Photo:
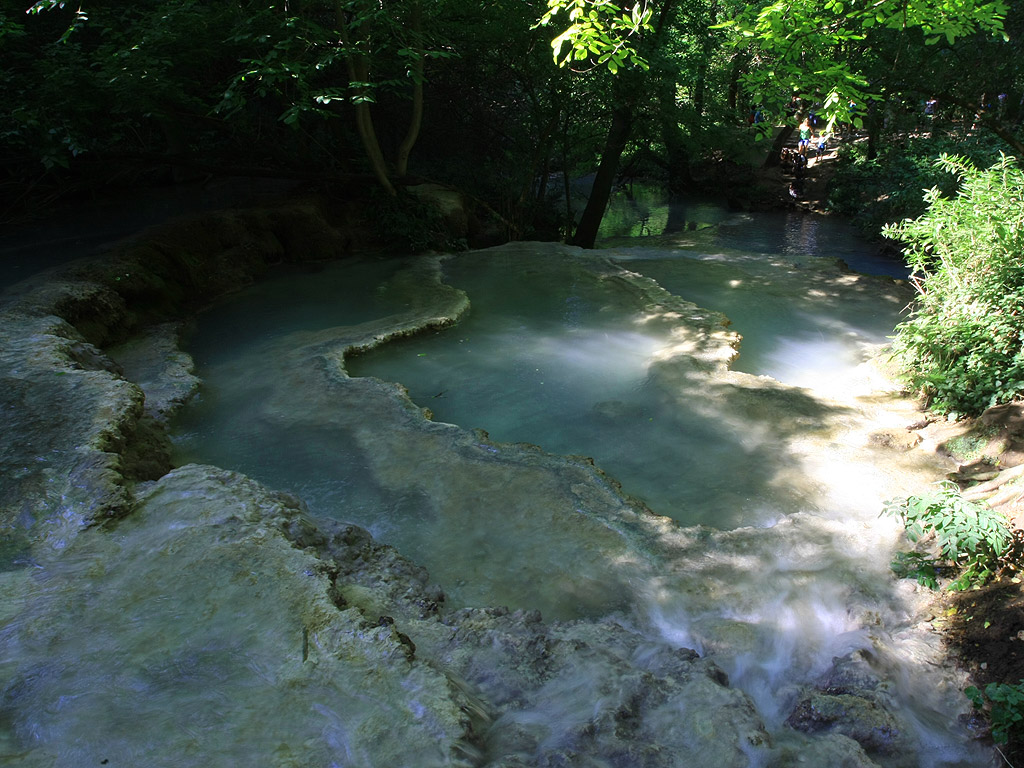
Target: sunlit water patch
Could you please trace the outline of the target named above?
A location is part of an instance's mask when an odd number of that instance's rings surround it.
[[[656,280],[662,287],[686,299],[724,313],[744,339],[733,369],[759,375],[769,375],[787,384],[819,388],[848,376],[877,346],[888,342],[904,311],[910,293],[894,290],[884,282],[872,281],[838,272],[832,264],[822,259],[782,260],[731,250],[707,253],[698,249],[615,249],[608,253],[628,267]]]
[[[514,260],[500,253],[485,252],[456,256],[446,263],[446,280],[467,292],[474,310],[456,328],[391,343],[348,361],[350,373],[403,382],[415,402],[431,410],[437,420],[485,430],[498,441],[534,443],[553,453],[588,455],[653,510],[685,524],[704,524],[724,528],[761,523],[815,505],[800,484],[776,482],[786,454],[778,448],[779,424],[775,407],[806,408],[809,421],[819,416],[812,400],[755,406],[736,419],[729,405],[735,390],[725,385],[713,393],[704,379],[661,385],[667,374],[652,367],[659,349],[671,344],[664,332],[647,331],[638,307],[608,287],[586,288],[548,256],[518,253]],[[845,286],[846,277],[834,270],[796,269],[784,263],[736,254],[713,259],[657,249],[616,249],[602,252],[695,304],[724,312],[744,337],[736,367],[749,373],[770,375],[788,384],[821,386],[831,379],[843,381],[888,334],[897,320],[900,305],[889,296],[875,295],[869,287]]]

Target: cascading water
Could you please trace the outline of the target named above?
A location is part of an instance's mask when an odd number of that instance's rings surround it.
[[[751,751],[751,765],[790,764],[822,725],[820,711],[844,695],[866,708],[888,706],[912,731],[877,748],[880,764],[946,767],[990,764],[987,751],[969,742],[953,721],[967,705],[947,674],[936,668],[937,640],[913,629],[914,588],[893,581],[888,565],[897,534],[895,523],[877,518],[884,497],[920,490],[938,471],[930,460],[879,453],[866,440],[871,428],[899,425],[912,413],[862,364],[891,331],[907,298],[904,285],[843,272],[827,259],[829,224],[815,219],[739,216],[715,208],[712,221],[672,231],[638,246],[586,253],[552,244],[518,244],[444,259],[444,282],[466,293],[470,307],[454,326],[380,344],[379,328],[401,323],[424,281],[405,278],[406,264],[386,262],[269,282],[203,316],[191,346],[204,386],[201,397],[180,416],[176,440],[181,459],[227,466],[302,497],[314,512],[359,524],[429,570],[455,607],[497,605],[540,610],[546,620],[613,618],[657,646],[692,648],[718,663],[753,701],[775,741],[773,751]],[[310,383],[324,365],[345,366],[350,375],[399,382],[436,423],[389,435],[382,416]],[[640,525],[619,516],[616,484],[581,498],[578,519],[553,514],[566,497],[532,468],[562,454],[590,456],[642,508]],[[546,727],[552,744],[589,710],[600,667],[582,664],[573,684],[552,694],[552,703],[518,711],[516,728]],[[733,340],[716,311],[727,315],[743,338],[734,372],[726,369]],[[765,239],[775,227],[786,246],[771,254],[742,238]],[[827,739],[853,738],[868,749],[874,737],[840,730]],[[665,728],[696,713],[665,712]],[[465,469],[477,454],[488,455],[486,469]],[[411,407],[401,423],[419,424],[423,417]],[[857,254],[841,234],[846,262]],[[343,359],[347,347],[371,350]]]

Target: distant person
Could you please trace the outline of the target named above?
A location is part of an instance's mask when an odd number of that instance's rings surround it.
[[[804,178],[806,172],[808,160],[805,155],[796,154],[793,171],[795,177],[798,182]]]
[[[791,172],[793,167],[793,158],[792,160],[793,150],[787,147],[783,147],[780,154],[780,166],[784,172]]]
[[[800,124],[798,129],[799,135],[798,151],[801,156],[806,156],[808,147],[813,135],[813,131],[807,117]]]
[[[818,137],[815,148],[815,156],[817,160],[821,160],[825,153],[827,145],[827,136],[823,131]]]

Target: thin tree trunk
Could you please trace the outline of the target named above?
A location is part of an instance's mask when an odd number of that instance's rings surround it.
[[[739,52],[734,54],[731,60],[730,76],[728,90],[728,107],[732,110],[738,109],[739,85],[739,78],[747,62],[747,54],[744,52]]]
[[[424,57],[422,49],[417,48],[415,58],[412,65],[413,89],[413,98],[409,129],[404,139],[397,150],[396,161],[396,175],[400,178],[407,174],[408,160],[412,149],[418,137],[422,123],[423,105]],[[421,7],[419,2],[414,2],[410,20],[412,33],[417,44],[422,40],[422,22]]]
[[[393,196],[397,194],[388,176],[386,163],[375,132],[365,86],[355,86],[357,93],[361,98],[354,104],[357,130],[375,177],[388,194]],[[351,44],[345,12],[341,0],[336,0],[335,7],[338,31],[345,49],[346,64],[351,83],[367,83],[369,78],[369,66],[365,56],[355,50]]]
[[[611,124],[601,156],[601,161],[587,203],[575,232],[569,243],[580,247],[589,249],[594,247],[598,230],[614,185],[620,158],[628,140],[633,120],[632,108],[630,104],[624,103],[613,109]]]
[[[880,135],[883,121],[881,111],[874,100],[867,105],[867,115],[865,123],[868,131],[867,152],[867,160],[871,161],[877,158]]]
[[[708,14],[705,33],[700,42],[702,53],[699,63],[694,89],[694,108],[698,123],[697,128],[699,134],[703,127],[707,86],[707,74],[715,40],[710,31],[712,26],[717,22],[717,3],[712,2]]]
[[[568,147],[568,138],[571,119],[570,111],[566,111],[564,116],[565,122],[560,138],[560,146],[562,153],[563,188],[566,211],[566,240],[571,239],[573,220],[573,212],[571,182],[569,173],[570,165],[570,155]]]
[[[676,104],[676,83],[674,78],[669,78],[661,86],[659,95],[660,107],[659,112],[662,134],[666,153],[669,190],[678,192],[692,184],[689,161],[689,154],[685,145],[678,119],[679,110]]]

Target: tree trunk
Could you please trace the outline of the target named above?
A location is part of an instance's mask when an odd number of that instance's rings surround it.
[[[730,110],[736,111],[739,105],[738,100],[740,90],[739,83],[740,76],[747,62],[747,54],[744,52],[739,52],[734,54],[731,60],[730,74],[727,99]]]
[[[775,137],[768,155],[763,164],[763,168],[779,167],[781,160],[781,153],[787,142],[794,132],[794,126],[791,124],[787,124],[780,130],[779,134]]]
[[[407,175],[408,159],[412,149],[418,137],[422,122],[423,108],[424,57],[422,49],[417,49],[415,58],[412,65],[413,89],[413,96],[412,109],[408,131],[397,151],[396,158],[396,175],[400,178]],[[414,2],[410,19],[411,31],[418,45],[422,37],[422,22],[421,7],[419,2]]]
[[[617,74],[613,84],[613,98],[612,119],[596,176],[586,205],[576,231],[568,243],[589,249],[594,247],[598,230],[614,185],[620,159],[631,134],[635,107],[641,96],[646,80],[644,72],[635,69]],[[663,39],[669,23],[675,0],[664,0],[655,27],[652,46],[657,47]]]
[[[701,133],[703,129],[707,84],[707,75],[715,44],[715,39],[710,30],[717,21],[717,3],[713,1],[708,9],[708,15],[705,32],[700,42],[702,53],[698,65],[694,88],[693,102],[698,124],[696,132]]]
[[[690,159],[678,120],[678,109],[675,96],[676,83],[674,78],[670,78],[662,84],[659,94],[661,131],[666,153],[669,189],[674,192],[682,190],[692,184],[689,161]]]
[[[589,249],[594,247],[598,230],[614,185],[620,159],[630,135],[633,119],[632,105],[626,101],[613,108],[611,124],[601,156],[601,161],[587,203],[575,232],[569,243],[580,247]]]
[[[359,98],[354,105],[358,133],[375,177],[387,193],[393,196],[397,194],[388,176],[386,163],[375,133],[365,86],[357,86],[357,94]],[[336,0],[335,8],[338,31],[345,49],[345,56],[350,82],[355,83],[367,83],[369,78],[369,66],[365,55],[355,50],[351,44],[345,12],[341,0]]]
[[[868,133],[867,152],[867,160],[871,161],[876,159],[878,154],[878,148],[882,125],[883,121],[881,111],[874,100],[868,103],[867,114],[865,122]]]

